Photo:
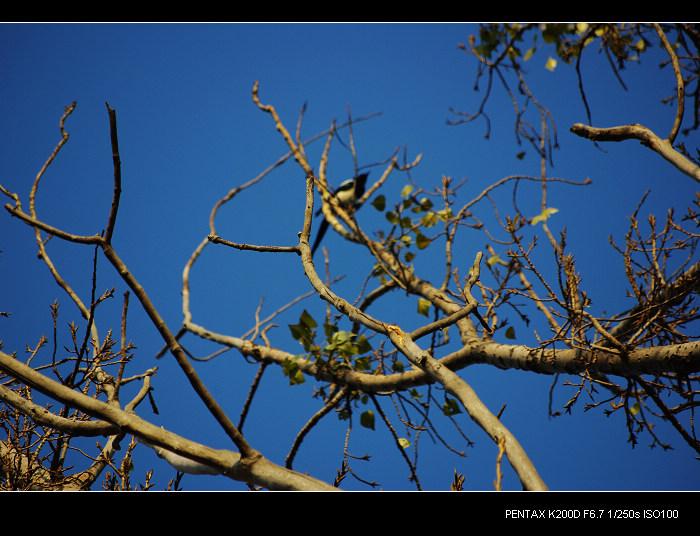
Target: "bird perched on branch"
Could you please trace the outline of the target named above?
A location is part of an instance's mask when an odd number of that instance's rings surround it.
[[[340,204],[346,208],[355,207],[358,200],[363,196],[368,173],[364,173],[343,182],[333,194],[333,196]],[[321,222],[319,229],[312,248],[312,257],[318,247],[330,223],[324,218]],[[317,215],[321,213],[321,210],[318,210]]]

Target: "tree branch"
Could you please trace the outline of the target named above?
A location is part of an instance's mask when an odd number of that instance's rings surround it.
[[[76,408],[104,422],[105,430],[115,431],[114,427],[123,433],[131,433],[151,445],[155,445],[175,454],[217,469],[221,473],[235,480],[257,484],[273,490],[337,490],[331,485],[310,477],[273,464],[261,456],[250,463],[237,453],[231,451],[214,449],[186,439],[142,419],[135,414],[126,412],[114,406],[78,392],[48,378],[0,350],[0,369],[15,379],[58,401]]]
[[[632,139],[639,140],[642,144],[657,153],[682,172],[700,183],[700,168],[693,163],[680,153],[674,150],[671,142],[659,137],[646,127],[636,124],[606,128],[598,128],[576,123],[570,128],[571,132],[579,136],[595,141],[610,141],[617,142]]]

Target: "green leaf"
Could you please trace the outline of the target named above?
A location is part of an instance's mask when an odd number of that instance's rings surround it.
[[[352,343],[353,334],[346,331],[336,331],[331,336],[324,350],[328,353],[339,353],[346,356],[351,356],[356,354],[356,348]]]
[[[509,339],[515,339],[515,332],[513,327],[511,326],[509,326],[506,331],[505,334],[506,338]]]
[[[401,197],[407,197],[413,190],[413,186],[409,184],[404,187],[401,192]]]
[[[305,379],[301,370],[298,365],[297,360],[299,356],[292,357],[294,358],[287,359],[283,362],[282,367],[284,375],[289,376],[289,381],[291,386],[301,384],[305,382]]]
[[[456,400],[451,398],[447,398],[443,406],[442,411],[445,416],[450,416],[461,413],[461,410]]]
[[[437,224],[438,222],[438,217],[436,213],[431,211],[425,214],[421,219],[421,223],[427,228],[431,227]]]
[[[386,212],[385,217],[389,223],[393,224],[397,224],[399,221],[399,219],[395,212],[391,211],[392,212]]]
[[[521,56],[521,54],[520,50],[516,47],[511,46],[507,48],[506,52],[509,58],[514,59],[515,59],[520,56]]]
[[[291,333],[294,339],[300,342],[306,351],[309,351],[313,345],[315,337],[315,332],[314,330],[318,325],[305,309],[300,316],[298,324],[290,325],[289,326]]]
[[[426,248],[431,243],[431,239],[427,237],[421,233],[417,232],[416,235],[416,246],[421,250]]]
[[[446,221],[453,217],[452,210],[449,208],[438,211],[437,213],[436,213],[439,218],[444,221]]]
[[[431,200],[427,198],[423,198],[419,203],[421,208],[426,211],[432,209],[433,205],[432,201]]]
[[[346,331],[335,330],[328,339],[324,351],[329,354],[333,354],[348,358],[366,353],[371,351],[371,346],[367,338],[364,334],[356,338],[356,334]],[[368,364],[365,368],[369,368]]]
[[[532,225],[536,225],[537,223],[541,221],[545,221],[553,214],[558,212],[558,209],[554,208],[545,208],[539,215],[534,217],[531,222]]]
[[[379,195],[373,200],[371,204],[379,211],[384,211],[386,204],[386,200],[384,195]]]
[[[557,32],[552,31],[552,27],[551,26],[543,28],[542,33],[542,37],[545,43],[551,44],[557,41],[558,37],[556,33]]]
[[[354,364],[354,369],[358,371],[364,371],[369,370],[371,369],[370,358],[366,356],[359,358],[355,359]]]
[[[313,329],[317,327],[317,323],[316,322],[306,310],[303,310],[302,314],[300,316],[300,323],[302,323],[310,329]]]
[[[417,312],[422,315],[427,317],[431,304],[429,300],[422,298],[421,297],[418,301],[418,305]]]
[[[373,277],[377,277],[382,275],[386,273],[385,267],[378,263],[375,263],[372,270],[372,274],[371,274]]]
[[[366,336],[367,335],[362,334],[355,342],[357,348],[358,354],[362,354],[371,351],[371,346]]]
[[[374,412],[371,410],[367,410],[361,414],[360,419],[360,423],[363,427],[368,428],[374,430],[374,426],[375,420]]]

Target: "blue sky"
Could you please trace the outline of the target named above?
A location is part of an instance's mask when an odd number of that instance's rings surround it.
[[[517,174],[539,175],[539,161],[530,150],[524,160],[516,159],[511,102],[497,89],[489,102],[492,138],[484,141],[484,122],[449,127],[450,109],[475,112],[482,94],[473,92],[476,61],[457,47],[478,29],[468,24],[7,24],[0,26],[2,83],[0,105],[4,122],[0,182],[27,203],[30,184],[59,139],[58,122],[64,107],[77,100],[77,108],[65,125],[72,138],[41,183],[37,212],[46,222],[79,234],[92,234],[104,228],[112,195],[112,170],[106,102],[117,111],[124,192],[113,244],[175,332],[181,321],[181,276],[185,261],[208,232],[209,210],[226,192],[258,175],[287,151],[270,118],[258,110],[250,98],[254,82],[259,81],[261,102],[274,105],[288,128],[294,129],[300,110],[307,103],[303,132],[307,138],[346,118],[349,106],[355,118],[381,111],[380,116],[354,126],[360,166],[382,162],[398,147],[411,161],[420,153],[423,160],[411,176],[422,186],[438,184],[442,175],[469,180],[464,195],[470,198],[501,177]],[[567,132],[570,124],[587,121],[571,68],[543,69],[547,54],[544,50],[529,64],[531,90],[554,113],[560,147],[549,175],[593,182],[589,187],[552,186],[548,202],[561,211],[549,221],[555,233],[567,227],[568,239],[594,303],[610,311],[624,304],[624,270],[608,244],[608,235],[622,242],[629,217],[647,188],[653,192],[641,213],[662,216],[671,205],[680,213],[697,190],[695,183],[634,142],[606,146],[604,152]],[[552,490],[612,490],[699,489],[700,465],[674,432],[663,425],[657,430],[676,450],[647,449],[647,436],[631,449],[621,415],[605,418],[599,409],[551,419],[546,415],[551,377],[473,366],[461,373],[494,413],[505,403],[504,422],[519,439]],[[264,295],[263,317],[310,288],[296,258],[237,252],[210,246],[192,274],[194,322],[238,336],[253,326],[255,310]],[[48,305],[58,298],[64,324],[79,317],[36,256],[32,231],[6,214],[0,216],[0,308],[13,314],[0,320],[0,336],[6,351],[21,350],[52,330]],[[293,245],[303,217],[303,172],[289,163],[223,209],[216,223],[223,239],[261,244]],[[673,109],[657,103],[673,90],[673,78],[667,70],[657,77],[658,51],[645,58],[643,68],[624,72],[629,91],[622,90],[605,63],[592,51],[584,64],[589,102],[598,127],[639,121],[665,135],[671,125]],[[162,343],[132,299],[128,334],[139,348],[131,373],[159,365],[154,392],[161,414],[153,417],[143,405],[141,415],[179,434],[222,449],[232,446],[192,393],[173,359],[154,360]],[[269,396],[257,398],[243,432],[271,460],[282,464],[295,433],[318,407],[309,394],[314,382],[290,390],[280,371],[268,371],[263,386]],[[460,427],[475,444],[463,459],[426,440],[419,464],[424,489],[448,489],[455,468],[466,476],[467,489],[492,489],[496,451],[489,439],[462,413]],[[352,450],[357,455],[372,454],[372,462],[354,467],[361,475],[377,479],[384,489],[411,489],[407,471],[383,430],[361,430],[356,422]],[[235,351],[197,367],[211,391],[236,420],[256,368],[245,363]],[[344,424],[331,417],[303,444],[295,468],[331,482],[341,460]],[[354,298],[370,265],[329,233],[325,242],[333,258],[332,273],[347,276],[335,290]],[[49,251],[77,289],[89,298],[92,249],[55,242]],[[123,287],[106,262],[100,262],[98,288],[117,286],[116,298],[103,307],[99,328],[118,327]],[[331,154],[330,175],[337,184],[354,173],[350,154],[337,144]],[[464,233],[456,254],[465,271],[485,242],[484,235]],[[185,476],[184,489],[245,489],[242,485],[220,478]],[[145,449],[133,478],[154,465],[161,488],[174,473]],[[293,352],[286,325],[297,321],[301,307],[280,318],[272,341]],[[519,206],[529,216],[539,213],[537,189],[522,185]],[[384,217],[369,206],[362,210],[360,223],[381,228]],[[399,174],[381,190],[390,199],[406,184]],[[184,341],[193,352],[205,355],[211,347],[190,337]],[[533,343],[532,333],[513,319],[521,343]],[[326,308],[314,297],[302,305],[320,317]],[[505,489],[520,489],[516,476],[508,468]],[[420,317],[398,318],[405,330],[417,327]],[[554,399],[561,405],[570,393],[560,382]],[[509,208],[510,190],[502,190],[496,197]],[[316,163],[322,146],[318,143],[308,148]],[[425,265],[427,279],[442,277]],[[350,489],[368,489],[347,479]],[[698,146],[697,132],[686,145]],[[382,168],[372,167],[375,179]]]

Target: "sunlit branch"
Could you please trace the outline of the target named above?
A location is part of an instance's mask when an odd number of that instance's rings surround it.
[[[616,142],[635,139],[661,156],[682,172],[700,183],[700,168],[694,164],[683,155],[673,149],[672,143],[668,140],[660,138],[649,129],[639,124],[635,124],[605,128],[598,128],[576,123],[570,128],[571,132],[579,136],[595,141],[609,141]]]

